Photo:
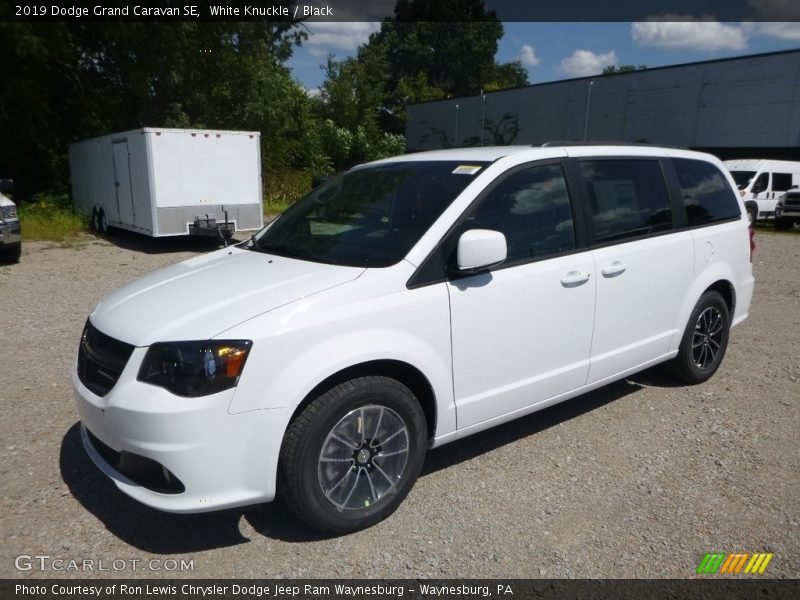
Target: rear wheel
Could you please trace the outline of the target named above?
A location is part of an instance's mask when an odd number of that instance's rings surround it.
[[[0,246],[0,262],[5,263],[11,263],[11,264],[19,262],[21,255],[21,243],[17,243],[5,246]]]
[[[718,292],[711,290],[703,294],[696,305],[689,320],[680,345],[678,354],[669,365],[670,371],[686,383],[697,384],[708,380],[718,369],[727,348],[730,330],[730,313],[726,302]]]
[[[417,400],[408,388],[395,380],[384,377],[370,376],[350,380],[333,388],[312,401],[291,423],[284,439],[279,464],[279,493],[294,512],[314,528],[333,533],[345,533],[365,528],[382,520],[394,512],[413,486],[422,467],[427,447],[427,429],[424,414]]]
[[[101,235],[104,235],[108,233],[108,222],[103,208],[92,208],[91,223],[92,230]]]

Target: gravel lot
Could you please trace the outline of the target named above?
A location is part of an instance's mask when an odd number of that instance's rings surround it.
[[[103,295],[146,272],[208,250],[184,240],[161,242],[120,234],[107,241],[88,237],[78,248],[62,248],[46,243],[25,243],[21,264],[0,268],[0,398],[2,430],[0,485],[0,577],[76,576],[317,577],[690,577],[706,551],[775,552],[767,576],[800,578],[800,421],[798,417],[800,368],[800,236],[759,233],[756,260],[756,294],[749,319],[733,333],[727,356],[715,378],[697,387],[677,386],[655,369],[548,410],[431,452],[418,485],[393,517],[368,530],[340,538],[319,537],[279,503],[249,509],[180,517],[153,511],[125,497],[89,462],[80,445],[69,372],[86,314]],[[18,555],[47,555],[53,558],[138,561],[139,570],[152,558],[193,560],[193,572],[142,571],[90,572],[17,571],[14,562]]]

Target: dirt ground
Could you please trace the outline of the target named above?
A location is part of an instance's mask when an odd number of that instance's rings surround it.
[[[678,385],[654,369],[556,407],[430,452],[420,481],[394,516],[373,528],[345,537],[322,537],[301,524],[282,503],[202,515],[179,516],[156,512],[125,497],[91,464],[81,448],[69,373],[84,321],[91,308],[105,294],[140,275],[209,249],[183,240],[159,242],[121,233],[106,240],[88,238],[76,248],[62,248],[46,243],[26,243],[20,264],[0,267],[0,423],[2,427],[0,474],[0,577],[176,577],[691,577],[705,552],[774,552],[765,576],[800,578],[800,368],[800,236],[759,233],[755,264],[756,290],[749,320],[733,331],[726,359],[714,379],[697,387]],[[182,559],[192,570],[172,570]]]

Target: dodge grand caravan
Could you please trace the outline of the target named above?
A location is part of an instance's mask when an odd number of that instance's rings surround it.
[[[426,450],[547,407],[662,362],[685,383],[702,383],[714,374],[724,356],[731,327],[746,319],[753,291],[751,230],[733,180],[716,157],[687,151],[630,145],[459,149],[407,155],[359,166],[322,183],[248,241],[156,271],[105,297],[91,312],[81,338],[73,376],[84,446],[93,461],[122,491],[153,508],[189,513],[270,501],[278,494],[302,518],[318,529],[343,533],[369,526],[390,515],[410,491],[422,467]]]

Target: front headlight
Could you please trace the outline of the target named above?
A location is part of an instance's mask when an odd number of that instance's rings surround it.
[[[8,205],[0,207],[2,214],[3,219],[17,219],[18,217],[17,207],[14,205]]]
[[[213,394],[236,386],[253,342],[248,340],[209,340],[205,341],[174,342],[156,343],[149,348],[139,371],[137,379],[142,382],[162,387],[179,396],[196,397]]]

